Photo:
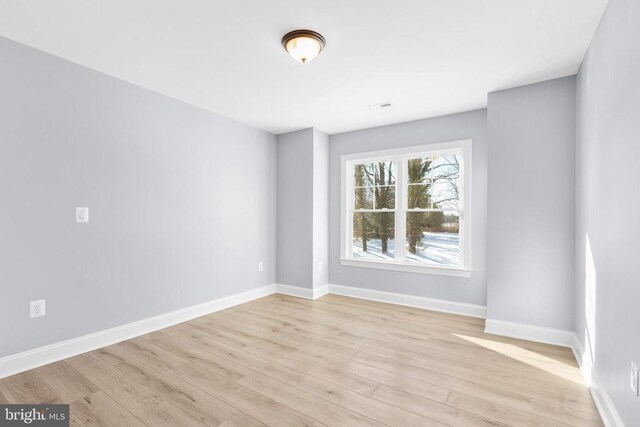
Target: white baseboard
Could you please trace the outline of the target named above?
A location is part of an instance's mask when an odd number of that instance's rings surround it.
[[[486,318],[486,307],[482,306],[381,291],[331,284],[312,289],[282,284],[273,284],[215,300],[80,337],[45,346],[13,355],[0,358],[0,378],[6,377],[129,339],[256,299],[276,293],[309,299],[316,299],[328,293],[431,310],[482,318]],[[590,356],[573,332],[491,319],[487,319],[484,332],[572,348],[604,422],[607,427],[624,427],[622,420],[593,368]]]
[[[333,284],[329,284],[329,293],[352,297],[413,307],[474,317],[486,318],[486,306],[435,299],[396,293]]]
[[[105,330],[41,347],[31,350],[0,358],[0,378],[6,377],[84,353],[158,330],[208,314],[254,300],[275,293],[276,285],[269,285],[263,287],[207,302]]]
[[[572,349],[575,357],[582,372],[603,421],[606,427],[624,427],[624,424],[611,399],[595,370],[592,361],[589,349],[584,347],[575,333]]]
[[[505,321],[493,319],[486,319],[485,326],[485,332],[491,334],[504,336],[532,341],[566,347],[572,348],[575,335],[573,331],[542,327],[526,324]]]
[[[313,289],[313,299],[317,299],[329,293],[330,292],[329,285],[327,284]]]
[[[281,284],[276,284],[276,292],[291,296],[314,300],[319,298],[327,294],[334,294],[369,300],[389,303],[437,311],[482,318],[486,317],[486,307],[484,306],[456,302],[409,295],[340,285],[330,284],[315,288],[305,288],[297,286]]]
[[[314,294],[313,289],[290,285],[282,284],[275,284],[276,292],[282,294],[302,298],[314,300]]]
[[[171,312],[101,331],[0,358],[0,379],[42,366],[152,332],[183,322],[276,293],[311,299],[319,298],[329,292],[329,285],[312,289],[280,284],[273,284]]]
[[[308,288],[297,286],[281,284],[276,284],[276,292],[282,294],[297,297],[314,300],[319,298],[329,293],[329,285],[324,285],[319,287],[313,288]]]

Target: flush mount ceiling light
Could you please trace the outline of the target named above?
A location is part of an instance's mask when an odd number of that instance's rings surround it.
[[[314,31],[301,29],[292,31],[284,35],[282,39],[282,45],[287,52],[297,61],[304,63],[311,61],[313,59],[322,51],[326,44],[324,37],[320,34]]]

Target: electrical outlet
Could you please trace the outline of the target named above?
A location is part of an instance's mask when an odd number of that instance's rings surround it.
[[[639,395],[639,373],[638,368],[632,361],[631,364],[631,369],[630,378],[631,382],[630,386],[635,396],[638,397]]]
[[[45,300],[38,300],[36,301],[31,301],[30,304],[30,318],[33,318],[45,316],[46,313],[45,308]]]
[[[264,269],[264,264],[263,262],[259,262],[258,265],[258,272],[262,272]]]

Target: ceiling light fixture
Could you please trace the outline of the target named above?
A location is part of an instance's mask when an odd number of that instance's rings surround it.
[[[324,37],[320,34],[314,31],[301,29],[292,31],[284,35],[281,42],[284,48],[296,61],[304,63],[311,61],[313,59],[322,51],[326,44]]]

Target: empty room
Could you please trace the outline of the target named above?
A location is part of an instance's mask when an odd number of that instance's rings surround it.
[[[0,0],[0,426],[439,426],[640,427],[640,239],[638,167],[640,156],[640,0],[236,0]]]

